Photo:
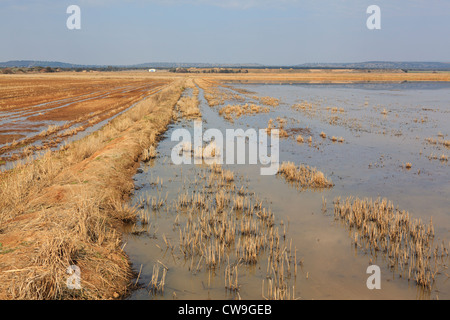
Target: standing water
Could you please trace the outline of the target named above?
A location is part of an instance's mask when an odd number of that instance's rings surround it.
[[[450,85],[446,83],[403,83],[399,84],[233,84],[221,90],[233,92],[248,92],[238,102],[232,97],[219,106],[209,107],[201,88],[199,95],[203,129],[216,128],[225,133],[226,129],[265,129],[271,119],[278,123],[281,118],[288,136],[280,139],[280,162],[288,161],[317,168],[333,181],[334,187],[323,189],[301,189],[285,181],[281,175],[260,176],[260,165],[224,165],[219,170],[233,173],[232,182],[223,184],[216,188],[211,187],[215,169],[206,164],[174,165],[170,154],[179,141],[170,141],[172,131],[181,128],[193,131],[193,121],[182,119],[172,125],[159,143],[157,157],[148,163],[143,163],[140,172],[135,177],[135,191],[131,202],[139,209],[140,221],[125,231],[125,249],[139,277],[136,282],[138,286],[129,299],[262,299],[270,297],[270,283],[279,270],[273,270],[273,252],[268,241],[261,240],[266,246],[258,252],[254,263],[239,255],[246,223],[255,223],[257,232],[267,235],[277,231],[279,235],[285,283],[288,294],[285,298],[318,299],[450,299],[450,286],[443,268],[430,289],[422,289],[391,266],[386,255],[359,248],[353,244],[351,230],[342,222],[335,219],[333,203],[337,197],[386,198],[401,209],[408,211],[411,217],[427,222],[432,218],[435,231],[434,242],[448,244],[450,240],[450,189],[448,124],[450,120]],[[223,215],[231,221],[224,226],[231,228],[236,221],[238,235],[220,256],[223,260],[213,262],[207,252],[218,244],[206,237],[210,228],[218,228],[217,220],[203,223],[202,219],[213,219],[205,213],[209,204],[217,211],[220,189],[230,194]],[[245,115],[235,118],[231,122],[219,115],[219,109],[228,104],[258,103],[258,97],[268,96],[279,99],[279,105],[270,107],[270,112]],[[273,227],[260,223],[263,219],[248,220],[238,204],[239,199],[247,201],[256,211],[273,213]],[[196,218],[203,230],[199,254],[187,254],[184,246]],[[368,266],[373,263],[381,267],[381,290],[369,290],[366,285]],[[304,138],[303,144],[297,140],[299,134]]]

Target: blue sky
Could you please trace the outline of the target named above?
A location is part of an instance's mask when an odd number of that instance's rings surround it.
[[[0,0],[0,61],[15,60],[38,60],[59,61],[83,64],[131,64],[149,62],[259,63],[275,65],[288,65],[315,62],[354,62],[376,60],[403,61],[450,61],[450,1],[446,0],[267,0],[33,0]],[[67,7],[73,3],[81,7],[81,30],[67,30]],[[381,30],[367,30],[367,6],[377,4],[381,9]]]

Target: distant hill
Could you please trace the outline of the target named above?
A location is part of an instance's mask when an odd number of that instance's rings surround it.
[[[21,61],[16,61],[0,62],[0,67],[3,68],[9,67],[26,68],[36,67],[38,66],[42,67],[63,68],[72,68],[85,67],[85,66],[67,63],[50,61],[44,61],[24,60],[19,60]]]
[[[201,63],[183,63],[161,62],[147,63],[138,64],[130,65],[115,65],[112,67],[125,68],[135,69],[152,68],[191,68],[189,67],[206,68],[220,67],[227,68],[243,68],[245,67],[250,68],[263,67],[263,65],[253,63],[243,64],[223,64]],[[66,63],[62,62],[48,61],[20,60],[15,60],[17,61],[0,62],[0,68],[14,67],[21,68],[29,68],[38,66],[42,67],[61,68],[106,68],[108,65],[83,65]]]
[[[308,63],[281,67],[287,68],[300,68],[309,69],[332,68],[365,69],[396,69],[419,70],[450,70],[450,63],[446,62],[400,62],[378,61],[368,61],[370,62],[346,63]],[[272,66],[253,63],[234,64],[214,63],[185,63],[163,62],[150,62],[146,63],[129,65],[114,65],[113,68],[132,69],[159,68],[190,68],[192,67],[201,68],[277,68],[281,66]],[[107,68],[107,65],[83,65],[52,61],[16,60],[17,61],[0,62],[0,68],[30,68],[40,66],[40,67],[63,68],[81,68],[86,69]]]
[[[264,67],[263,65],[254,63],[240,64],[231,64],[215,63],[217,64],[211,63],[182,63],[160,62],[156,62],[152,63],[147,63],[132,65],[127,67],[134,68],[192,68],[190,67],[199,68],[212,68],[216,67],[227,68],[251,68]]]
[[[397,69],[420,70],[450,70],[450,63],[440,62],[400,62],[378,61],[368,61],[370,62],[350,63],[310,63],[293,66],[299,68],[338,68],[361,69]]]

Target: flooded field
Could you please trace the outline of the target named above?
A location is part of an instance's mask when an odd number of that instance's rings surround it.
[[[180,106],[176,119],[160,142],[154,155],[143,162],[135,177],[135,189],[130,205],[137,206],[139,219],[136,224],[128,226],[124,236],[125,250],[136,272],[136,288],[128,299],[450,299],[450,293],[448,249],[450,245],[450,175],[448,158],[450,147],[448,124],[450,120],[450,86],[447,82],[324,84],[225,83],[221,84],[197,78],[184,92],[184,97],[198,97],[198,112],[184,112]],[[176,129],[184,128],[193,132],[193,119],[201,119],[203,130],[218,129],[225,135],[226,129],[280,129],[280,164],[287,162],[312,168],[333,183],[326,186],[296,183],[283,174],[263,176],[260,172],[261,164],[212,165],[206,164],[174,165],[170,154],[179,141],[171,141],[171,135]],[[360,207],[373,212],[377,210],[369,206],[370,199],[399,221],[398,226],[406,226],[406,231],[393,234],[394,225],[390,225],[386,237],[373,234],[384,228],[376,218],[357,224],[340,217],[346,200],[351,204],[356,198],[368,200]],[[369,276],[365,271],[371,263],[381,267],[381,290],[369,290],[365,284]],[[371,223],[379,225],[379,229],[371,229]]]

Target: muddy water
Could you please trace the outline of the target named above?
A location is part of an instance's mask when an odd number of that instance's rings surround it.
[[[219,107],[210,108],[200,92],[203,129],[216,128],[224,132],[228,128],[266,128],[270,118],[282,117],[286,119],[285,129],[306,129],[305,140],[311,135],[314,142],[298,144],[294,136],[280,140],[280,161],[291,161],[316,167],[333,180],[335,186],[328,191],[298,190],[278,176],[260,176],[260,165],[226,165],[238,178],[236,184],[254,192],[274,212],[277,224],[286,226],[288,236],[297,250],[297,257],[300,262],[297,276],[289,284],[295,288],[295,296],[304,299],[450,299],[450,283],[443,269],[431,291],[424,291],[389,269],[385,258],[354,249],[347,228],[333,217],[333,198],[338,197],[386,197],[402,210],[407,210],[412,217],[427,221],[432,217],[436,232],[436,242],[444,240],[448,247],[450,239],[450,174],[448,161],[435,160],[431,155],[449,155],[449,149],[441,144],[432,145],[426,142],[426,138],[449,140],[448,124],[450,120],[450,84],[403,83],[399,84],[314,85],[310,84],[236,84],[232,86],[254,92],[247,96],[247,102],[256,102],[251,96],[272,96],[281,100],[279,107],[271,107],[271,113],[243,116],[231,124],[218,115]],[[173,203],[181,193],[190,190],[204,178],[206,165],[174,165],[169,157],[176,142],[170,141],[171,132],[178,128],[192,129],[192,122],[183,120],[172,125],[158,147],[158,157],[150,163],[141,165],[143,172],[135,175],[136,189],[132,202],[138,206],[147,197],[167,198],[166,205],[156,211],[146,204],[141,208],[149,213],[150,225],[132,225],[125,235],[126,250],[137,272],[141,271],[138,283],[142,286],[132,293],[130,299],[229,299],[238,297],[224,289],[224,267],[214,270],[196,269],[191,260],[186,261],[178,249],[179,232],[175,220],[183,226],[183,213],[176,210]],[[239,271],[240,298],[245,299],[262,299],[262,281],[266,276],[267,257],[263,255],[256,266],[244,266]],[[151,280],[154,265],[167,266],[164,294],[150,294],[146,287]],[[366,270],[370,262],[381,266],[382,278],[381,290],[369,290],[366,286]],[[313,110],[294,109],[290,106],[307,101],[313,104]],[[345,143],[331,142],[331,136],[344,137]],[[327,200],[327,212],[322,212],[322,198]],[[408,161],[412,167],[409,171],[403,166]],[[319,136],[322,131],[328,135],[325,140]],[[332,108],[344,109],[334,113]],[[173,249],[167,247],[167,239]]]

